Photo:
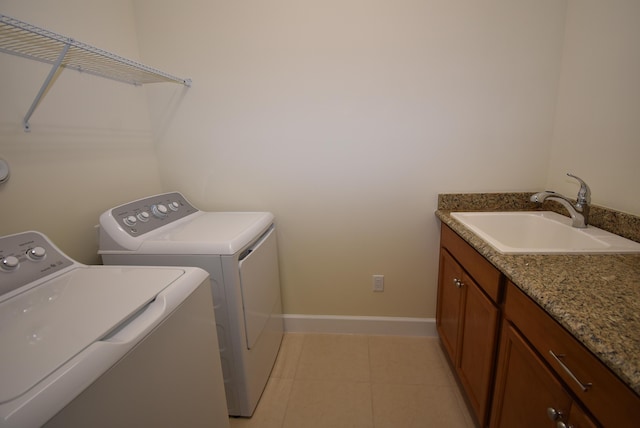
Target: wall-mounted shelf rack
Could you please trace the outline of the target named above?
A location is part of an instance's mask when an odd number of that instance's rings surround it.
[[[29,120],[52,81],[58,70],[62,67],[71,69],[134,85],[140,85],[150,83],[171,82],[191,86],[191,80],[180,78],[103,50],[35,26],[8,16],[0,14],[0,52],[11,54],[50,64],[53,66],[30,108],[24,118],[23,123],[25,131],[30,129]]]

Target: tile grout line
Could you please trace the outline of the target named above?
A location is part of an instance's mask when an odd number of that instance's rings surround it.
[[[375,428],[376,425],[375,418],[373,386],[372,387],[373,381],[373,374],[371,356],[371,336],[367,336],[367,357],[369,372],[369,380],[368,384],[369,384],[370,397],[371,413],[371,418],[372,428]]]
[[[294,368],[291,381],[292,382],[290,391],[288,393],[282,420],[280,427],[283,428],[285,427],[285,424],[290,405],[291,395],[296,382],[300,360],[303,354],[304,347],[307,340],[307,334],[302,334],[302,343],[300,347],[300,351],[295,361]]]

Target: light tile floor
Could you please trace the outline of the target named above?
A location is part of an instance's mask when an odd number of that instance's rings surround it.
[[[286,333],[276,363],[264,393],[252,418],[230,418],[231,428],[325,428],[359,427],[387,428],[475,428],[439,344],[437,338],[382,336],[308,334]]]

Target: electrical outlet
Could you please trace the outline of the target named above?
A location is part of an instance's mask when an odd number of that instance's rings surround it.
[[[384,275],[373,275],[372,280],[372,288],[374,292],[383,292],[384,290]]]

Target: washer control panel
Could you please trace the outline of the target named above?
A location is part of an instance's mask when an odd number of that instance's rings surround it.
[[[46,236],[38,232],[25,232],[18,234],[0,237],[0,296],[59,271],[76,263],[64,254],[51,243]]]
[[[122,205],[111,210],[111,216],[130,236],[138,236],[151,231],[192,214],[198,211],[178,192],[173,192],[164,194],[152,196]]]

